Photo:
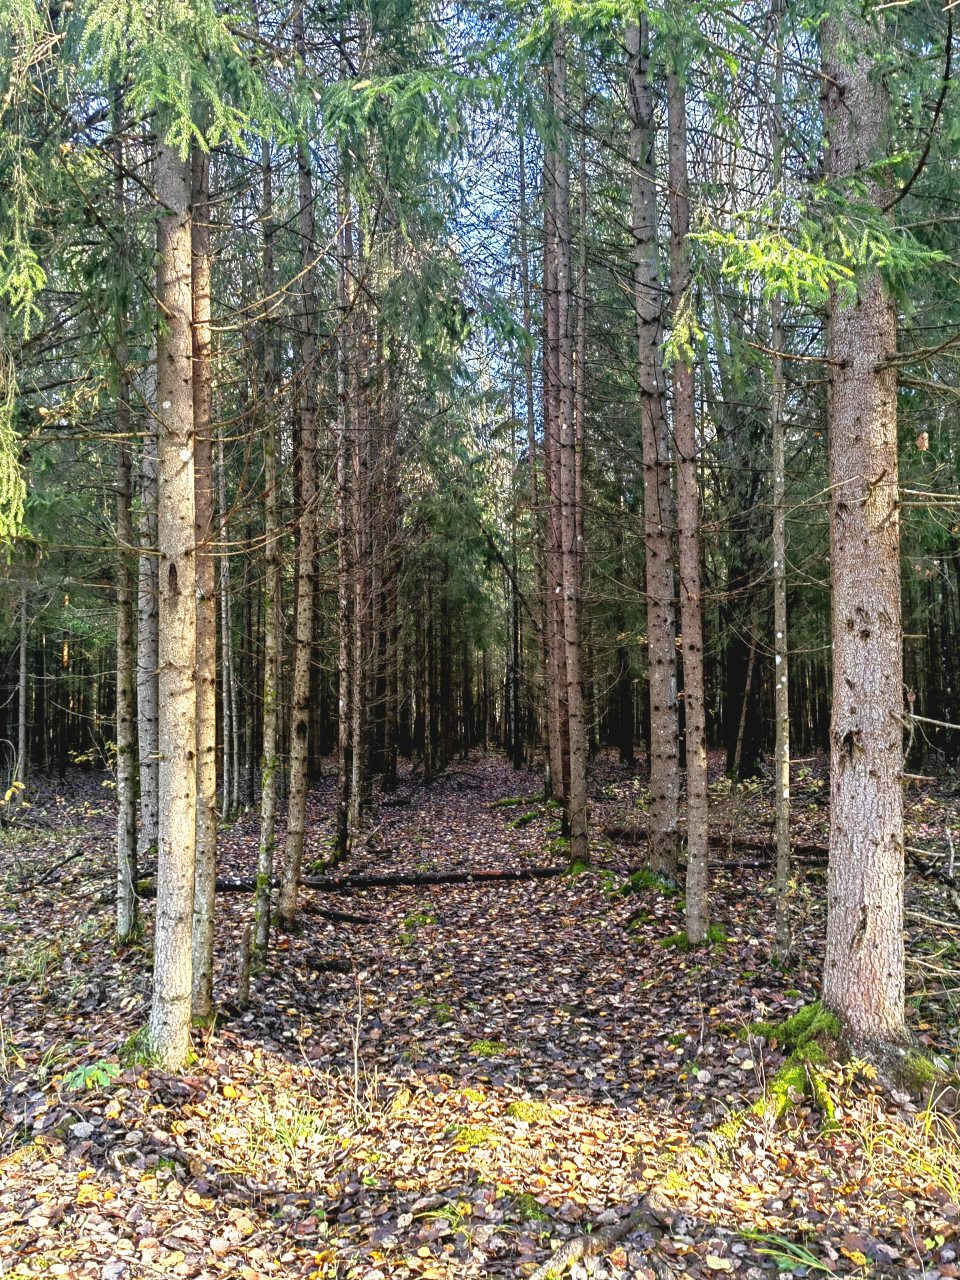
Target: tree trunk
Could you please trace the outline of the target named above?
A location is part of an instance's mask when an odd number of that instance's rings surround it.
[[[280,695],[280,654],[281,572],[279,538],[277,450],[277,355],[272,310],[275,305],[274,219],[271,159],[268,142],[263,142],[262,193],[264,289],[268,309],[263,328],[263,409],[266,419],[263,427],[265,580],[264,603],[264,661],[263,672],[260,836],[258,852],[254,939],[254,948],[261,957],[265,954],[269,940],[277,797],[279,699]]]
[[[177,1071],[185,1065],[189,1044],[191,1001],[191,929],[196,831],[196,588],[191,266],[191,168],[175,149],[163,142],[158,143],[155,184],[162,211],[158,224],[157,306],[161,317],[157,338],[159,621],[159,789],[160,799],[153,1001],[150,1028],[151,1046],[163,1068]]]
[[[349,401],[353,291],[352,268],[353,235],[348,160],[344,153],[338,180],[338,295],[339,321],[337,343],[337,387],[340,410],[336,444],[336,494],[338,617],[338,771],[335,852],[340,857],[349,851],[350,828],[349,824],[352,770],[352,701],[357,692],[351,688],[351,653],[353,593],[350,516],[351,438],[351,408]],[[342,54],[340,74],[344,74]]]
[[[833,641],[833,715],[831,727],[831,814],[828,910],[823,999],[840,1019],[845,1039],[858,1051],[875,1050],[904,1038],[902,735],[903,714],[896,388],[896,311],[879,270],[865,267],[858,277],[856,300],[849,304],[834,294],[829,307],[829,464]],[[848,3],[822,27],[828,174],[851,197],[882,207],[890,189],[878,166],[886,155],[889,99],[872,51],[882,48],[883,21],[868,22]]]
[[[703,653],[703,612],[701,578],[700,519],[693,356],[690,349],[678,351],[673,365],[674,409],[674,437],[677,454],[677,520],[679,540],[680,607],[682,641],[687,799],[686,923],[688,939],[694,945],[705,939],[709,925],[709,877],[708,810]],[[669,188],[670,196],[672,324],[682,346],[692,304],[688,238],[690,222],[687,153],[685,86],[674,71],[667,76]]]
[[[279,908],[284,927],[290,929],[294,923],[304,844],[311,695],[311,665],[314,624],[314,563],[316,551],[316,382],[317,378],[316,305],[313,186],[309,155],[305,142],[298,145],[301,267],[303,271],[303,314],[300,356],[302,375],[299,451],[300,455],[300,504],[298,524],[296,603],[290,734],[290,776],[287,825]],[[302,31],[298,31],[298,42],[302,47]]]
[[[118,551],[116,617],[116,730],[117,838],[116,847],[117,887],[116,940],[122,946],[136,936],[139,925],[136,887],[138,878],[136,812],[135,629],[136,569],[132,556],[135,543],[132,508],[133,498],[133,477],[130,438],[130,413],[126,334],[128,321],[124,315],[118,325],[116,360],[118,373],[116,413],[118,447],[116,515]],[[115,201],[118,215],[123,219],[125,215],[123,144],[118,130],[115,145]]]
[[[197,836],[194,893],[192,1014],[195,1019],[208,1020],[213,1010],[213,967],[217,833],[217,724],[216,621],[217,607],[215,559],[212,547],[214,528],[214,490],[212,432],[211,299],[209,156],[194,145],[192,168],[193,198],[192,246],[193,348],[193,389],[194,407],[197,651]]]
[[[219,595],[220,603],[222,730],[223,735],[222,810],[224,818],[232,818],[239,809],[240,766],[238,732],[239,725],[233,637],[231,583],[225,454],[222,428],[217,436],[218,534],[220,549]]]
[[[18,715],[17,754],[14,780],[20,784],[20,795],[22,799],[26,787],[29,769],[28,707],[29,681],[28,649],[29,599],[27,584],[25,580],[21,587],[19,615],[18,669]]]
[[[654,868],[674,877],[678,867],[680,768],[673,543],[675,516],[671,481],[666,396],[660,356],[660,339],[663,323],[663,297],[658,268],[654,112],[648,77],[649,48],[646,17],[627,27],[632,217],[642,439],[650,718],[650,862]]]
[[[577,453],[574,383],[574,303],[571,270],[571,244],[569,198],[569,168],[565,140],[561,139],[555,149],[557,314],[558,320],[560,521],[562,592],[562,640],[565,669],[569,752],[567,806],[571,863],[587,863],[590,858],[587,825],[587,750],[581,663],[581,638],[579,570],[582,547],[578,546]],[[555,111],[561,129],[566,110],[566,57],[563,33],[555,37],[553,86]]]
[[[149,365],[142,394],[145,406],[139,481],[140,498],[139,540],[142,551],[139,562],[137,609],[137,720],[140,806],[139,857],[152,857],[157,847],[159,823],[159,743],[158,669],[159,665],[157,523],[157,458],[158,436],[156,413],[156,370]]]
[[[774,621],[774,694],[775,730],[774,775],[776,842],[776,864],[774,890],[776,919],[775,952],[783,960],[791,950],[790,871],[790,712],[788,676],[788,653],[786,500],[785,381],[782,351],[784,340],[782,299],[775,297],[771,304],[772,381],[771,399],[773,522],[772,538]],[[779,191],[783,174],[783,0],[774,0],[775,56],[773,106],[773,155],[772,178],[774,189]]]

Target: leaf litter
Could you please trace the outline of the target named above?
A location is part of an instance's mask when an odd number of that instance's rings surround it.
[[[116,953],[111,940],[112,804],[94,776],[76,774],[69,791],[38,796],[28,827],[4,832],[0,852],[0,1273],[133,1280],[137,1277],[462,1278],[531,1275],[564,1241],[619,1224],[651,1187],[660,1188],[672,1207],[668,1222],[643,1224],[600,1254],[573,1263],[571,1275],[606,1277],[821,1275],[957,1276],[960,1153],[950,1118],[882,1087],[859,1065],[822,1069],[836,1109],[832,1124],[800,1093],[780,1120],[751,1111],[784,1061],[776,1043],[750,1031],[758,1022],[776,1024],[816,995],[824,921],[822,872],[805,869],[797,895],[797,960],[785,971],[771,964],[771,874],[737,871],[735,840],[714,881],[715,916],[726,940],[691,952],[662,946],[683,927],[681,897],[654,883],[618,892],[643,850],[598,836],[592,872],[539,880],[340,891],[335,904],[373,918],[374,925],[335,924],[305,912],[300,933],[279,935],[246,1009],[232,1003],[237,942],[252,910],[247,894],[218,897],[216,1024],[195,1034],[196,1059],[180,1078],[153,1069],[137,1036],[149,1013],[150,919],[143,944]],[[428,789],[407,774],[395,802],[386,800],[342,873],[435,873],[564,865],[558,814],[539,798],[540,778],[490,757],[459,763]],[[937,958],[910,971],[915,1030],[931,1053],[957,1054],[957,1011],[943,954],[958,939],[915,918],[960,926],[948,888],[914,875],[908,885],[910,956]],[[633,772],[602,756],[594,766],[592,808],[597,831],[637,820],[645,794]],[[715,821],[740,834],[769,814],[769,790],[733,795],[714,777]],[[249,875],[256,859],[257,819],[248,813],[221,834],[221,875]],[[799,778],[798,839],[824,835],[823,764]],[[332,780],[323,780],[311,796],[307,861],[323,864],[329,848]],[[950,795],[926,792],[913,803],[914,839],[932,838],[955,818]]]

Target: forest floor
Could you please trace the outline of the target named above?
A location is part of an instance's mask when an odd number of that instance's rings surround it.
[[[960,1140],[949,1116],[887,1090],[856,1064],[821,1072],[835,1112],[832,1123],[799,1091],[780,1120],[761,1105],[784,1055],[750,1028],[778,1022],[816,996],[824,927],[822,866],[804,866],[797,895],[797,958],[786,971],[772,964],[772,870],[737,847],[746,834],[770,834],[769,784],[752,784],[734,797],[720,778],[713,785],[717,827],[736,833],[728,849],[715,851],[714,918],[726,937],[696,951],[665,945],[682,927],[682,899],[654,883],[618,893],[643,848],[597,838],[594,871],[545,879],[305,893],[303,901],[372,917],[368,925],[336,923],[305,913],[302,933],[278,937],[246,1010],[231,1005],[239,937],[252,912],[248,894],[218,898],[217,987],[225,1008],[213,1028],[197,1035],[196,1058],[185,1076],[168,1076],[142,1060],[136,1036],[148,1013],[151,920],[143,945],[116,953],[111,943],[113,807],[108,779],[80,774],[40,792],[19,827],[0,833],[0,1277],[259,1277],[453,1280],[530,1274],[565,1240],[616,1222],[655,1184],[673,1208],[573,1270],[602,1277],[822,1275],[960,1277]],[[337,874],[531,868],[565,863],[554,812],[537,799],[539,777],[492,757],[456,764],[429,789],[406,776],[394,803],[380,805],[367,842]],[[907,891],[912,1024],[921,1044],[955,1062],[960,1046],[960,910],[951,890],[912,871]],[[630,770],[600,759],[591,778],[594,826],[635,826],[644,786]],[[960,824],[960,802],[945,786],[909,792],[910,842],[931,848]],[[824,839],[827,789],[822,763],[795,766],[796,838]],[[258,822],[248,814],[221,835],[221,874],[252,874]],[[330,780],[311,795],[310,858],[322,859],[329,844]]]

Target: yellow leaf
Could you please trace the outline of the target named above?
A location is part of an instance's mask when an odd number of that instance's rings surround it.
[[[840,1252],[850,1260],[857,1266],[866,1266],[868,1261],[866,1255],[862,1252],[858,1250],[849,1250],[845,1248],[841,1248]]]

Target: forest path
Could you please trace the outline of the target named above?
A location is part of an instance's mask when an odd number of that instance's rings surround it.
[[[91,906],[110,866],[110,804],[75,798],[68,807],[81,860],[65,868],[59,883],[0,897],[8,995],[3,1004],[4,1053],[0,1068],[0,1256],[6,1275],[52,1274],[126,1280],[159,1275],[434,1280],[525,1275],[561,1240],[626,1211],[652,1182],[662,1184],[687,1219],[655,1242],[639,1231],[597,1264],[598,1277],[650,1277],[652,1259],[694,1278],[732,1271],[750,1280],[773,1271],[772,1261],[742,1239],[745,1229],[797,1238],[797,1221],[812,1223],[819,1257],[835,1258],[839,1274],[863,1275],[857,1256],[903,1259],[888,1274],[905,1275],[908,1196],[932,1241],[950,1223],[943,1200],[931,1199],[929,1173],[901,1171],[890,1187],[862,1177],[862,1147],[844,1136],[825,1139],[807,1107],[792,1130],[751,1118],[723,1155],[704,1141],[719,1121],[756,1100],[781,1057],[744,1031],[756,1019],[778,1020],[814,994],[822,916],[815,887],[800,935],[802,958],[787,978],[767,961],[772,920],[766,873],[718,874],[714,899],[727,942],[689,953],[661,945],[682,927],[681,901],[653,886],[625,897],[617,892],[638,851],[597,844],[598,871],[537,881],[373,889],[304,899],[373,916],[372,926],[333,925],[305,912],[302,932],[278,938],[246,1011],[226,1009],[214,1030],[198,1034],[198,1060],[185,1080],[154,1071],[126,1041],[145,1022],[150,977],[144,951],[111,952],[109,906]],[[371,843],[339,870],[348,873],[515,868],[564,861],[553,810],[536,800],[539,778],[491,757],[459,763],[428,789],[409,777],[371,825]],[[238,941],[252,908],[245,894],[218,900],[218,994],[230,994]],[[624,817],[639,791],[629,771],[600,760],[594,776],[595,819]],[[250,873],[256,853],[256,820],[249,814],[222,835],[223,870]],[[329,832],[330,779],[311,796],[310,857],[322,857]],[[58,846],[47,841],[27,856],[46,863]],[[856,1105],[877,1107],[870,1087]]]

